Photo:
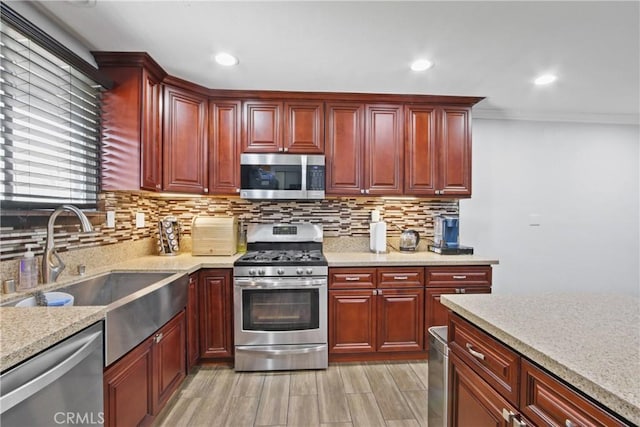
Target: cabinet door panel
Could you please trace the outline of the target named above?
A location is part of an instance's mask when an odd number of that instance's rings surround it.
[[[404,193],[414,195],[434,195],[436,190],[437,174],[436,135],[436,108],[429,106],[405,106],[405,168]]]
[[[156,369],[155,385],[157,396],[157,400],[154,406],[154,415],[157,415],[185,377],[186,365],[185,348],[186,340],[185,317],[184,311],[182,311],[163,327],[158,331],[155,345],[153,350]]]
[[[366,109],[365,162],[365,189],[371,194],[381,194],[386,195],[403,194],[403,163],[404,153],[402,119],[402,107],[394,105],[367,105]]]
[[[200,358],[231,358],[233,353],[233,339],[232,310],[233,304],[232,285],[229,270],[202,270],[200,274],[200,287],[199,291],[200,303],[199,309],[200,323]]]
[[[376,351],[376,322],[375,297],[372,290],[330,290],[329,295],[329,353],[363,353]]]
[[[194,193],[203,193],[207,187],[208,174],[207,169],[207,147],[206,142],[207,98],[176,88],[165,86],[164,119],[164,148],[163,171],[163,186],[165,191],[172,191]]]
[[[282,151],[282,138],[281,127],[282,103],[278,102],[264,101],[249,101],[244,103],[243,152],[275,152]]]
[[[235,194],[239,191],[240,170],[239,172],[240,160],[241,116],[241,102],[227,101],[214,101],[209,102],[209,194]]]
[[[301,101],[297,102],[285,103],[284,144],[284,150],[293,153],[324,154],[324,110],[322,102],[307,102]]]
[[[621,426],[625,424],[606,413],[569,388],[553,378],[529,362],[523,359],[521,377],[521,400],[520,405],[522,413],[537,425],[566,426],[568,421],[577,426]]]
[[[162,161],[163,157],[162,148],[162,141],[160,109],[161,85],[156,83],[144,69],[143,71],[142,109],[141,146],[140,150],[141,162],[141,177],[140,188],[155,191],[160,191],[162,186]]]
[[[326,152],[326,194],[347,195],[361,194],[363,171],[364,104],[330,103],[327,106],[327,139],[325,148]]]
[[[517,410],[478,376],[460,359],[454,354],[450,353],[449,370],[449,394],[450,398],[449,407],[449,415],[450,425],[454,427],[481,426],[511,427],[510,423],[502,417],[503,409],[517,415]]]
[[[152,353],[153,339],[149,338],[106,370],[104,376],[105,426],[115,427],[126,426],[149,425],[153,419],[153,403],[155,399],[152,378],[154,374]]]
[[[422,351],[424,339],[424,314],[423,310],[424,304],[424,289],[420,288],[412,289],[380,289],[377,302],[378,320],[377,350],[383,352],[408,351]]]
[[[439,156],[439,169],[440,183],[438,187],[443,191],[445,195],[471,196],[471,144],[470,121],[470,109],[462,108],[442,108],[441,130]]]

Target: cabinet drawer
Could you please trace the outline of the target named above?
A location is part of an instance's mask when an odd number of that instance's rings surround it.
[[[371,289],[376,288],[375,275],[375,268],[333,268],[329,270],[329,289],[355,289],[366,288]]]
[[[426,269],[427,279],[427,286],[447,287],[446,286],[458,287],[462,285],[467,286],[491,286],[491,276],[492,270],[490,266],[463,266],[461,267],[429,267]]]
[[[518,378],[520,370],[520,359],[519,355],[487,334],[455,314],[450,315],[448,335],[449,339],[449,347],[462,359],[480,376],[509,401],[514,405],[518,405]]]
[[[536,425],[563,426],[622,426],[626,425],[590,402],[583,397],[538,368],[528,361],[523,359],[521,375],[521,412]]]
[[[424,287],[424,268],[377,268],[377,284],[379,288],[393,288],[416,287]]]

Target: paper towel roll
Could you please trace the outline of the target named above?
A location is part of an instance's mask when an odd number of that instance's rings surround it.
[[[377,253],[382,253],[386,252],[386,239],[387,227],[384,221],[372,223],[370,225],[370,251]]]

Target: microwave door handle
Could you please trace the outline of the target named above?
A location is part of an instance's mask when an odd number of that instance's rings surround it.
[[[306,198],[308,189],[307,186],[307,156],[305,155],[301,155],[300,157],[301,173],[301,190],[303,193],[303,198]]]

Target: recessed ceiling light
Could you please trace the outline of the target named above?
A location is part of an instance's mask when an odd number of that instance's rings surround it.
[[[418,59],[411,64],[411,69],[414,71],[424,71],[429,69],[434,65],[431,61],[424,59]]]
[[[230,54],[222,52],[223,53],[220,53],[216,54],[214,58],[217,63],[224,66],[232,66],[238,64],[238,59],[234,56]]]
[[[550,84],[557,80],[557,76],[552,74],[545,74],[538,77],[534,80],[534,84],[539,85],[545,85]]]

